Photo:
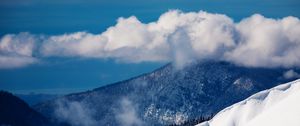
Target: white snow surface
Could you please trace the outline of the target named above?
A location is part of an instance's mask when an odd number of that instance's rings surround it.
[[[228,107],[221,111],[209,121],[207,121],[195,126],[300,126],[300,79],[284,84],[275,87],[267,90],[262,91],[253,95],[246,99],[229,107]]]

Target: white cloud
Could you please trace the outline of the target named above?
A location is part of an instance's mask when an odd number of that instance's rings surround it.
[[[284,78],[287,79],[300,78],[300,74],[296,72],[293,70],[288,70],[290,71],[286,71],[283,75]]]
[[[91,110],[88,106],[81,102],[73,101],[69,101],[65,99],[61,99],[56,101],[57,108],[55,110],[55,115],[58,120],[64,122],[66,122],[72,125],[73,126],[95,126],[97,125],[97,121],[93,118],[95,111]]]
[[[2,37],[0,41],[0,68],[10,68],[21,67],[25,66],[38,62],[38,60],[37,59],[33,57],[33,52],[35,48],[37,39],[35,36],[31,35],[28,33],[21,33],[16,35],[12,34],[9,34]]]
[[[177,10],[173,10],[162,14],[157,21],[148,23],[142,23],[136,17],[132,16],[128,18],[119,18],[116,25],[108,28],[106,31],[100,34],[93,34],[85,32],[79,32],[68,34],[44,37],[27,34],[27,38],[34,38],[31,40],[39,40],[42,42],[32,42],[41,44],[38,49],[34,50],[42,57],[47,57],[51,56],[58,57],[75,57],[98,58],[111,58],[118,61],[134,63],[143,62],[167,62],[172,61],[179,69],[192,62],[202,60],[220,60],[232,62],[239,65],[254,67],[300,67],[300,22],[298,18],[294,17],[287,17],[280,19],[275,19],[263,17],[262,15],[256,14],[241,21],[236,23],[230,18],[225,15],[208,13],[204,11],[184,13]],[[14,49],[10,49],[0,48],[0,52],[14,52],[22,56],[32,57],[32,52],[35,48],[28,48],[21,51]],[[19,35],[11,35],[17,40],[27,41],[28,39]],[[14,41],[12,40],[5,40],[5,35],[1,40],[1,45],[5,45],[4,41]],[[4,53],[0,53],[0,56],[11,56]]]
[[[61,57],[70,56],[93,57],[103,57],[104,55],[103,48],[104,50],[105,42],[104,38],[100,36],[102,35],[96,35],[84,32],[76,32],[76,33],[60,35],[55,36],[51,36],[44,40],[42,45],[39,51],[40,51],[42,55],[47,57],[50,56],[57,56]]]
[[[39,61],[36,59],[31,57],[21,56],[0,56],[0,69],[4,69],[15,68],[23,67],[34,63],[36,63]]]
[[[288,17],[281,19],[276,19],[278,20],[263,17],[263,16],[257,14],[243,20],[236,25],[239,35],[238,45],[231,52],[227,52],[226,56],[227,60],[243,65],[257,67],[281,67],[300,66],[300,22],[298,18],[292,17]]]
[[[115,117],[118,122],[119,120],[120,125],[125,126],[141,126],[145,125],[143,121],[138,117],[137,112],[135,108],[135,105],[127,98],[123,98],[122,100],[121,98],[120,105],[120,109],[116,110],[115,113]]]

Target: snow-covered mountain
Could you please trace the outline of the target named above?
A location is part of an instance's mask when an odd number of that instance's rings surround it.
[[[226,108],[217,114],[214,118],[209,121],[202,123],[196,126],[300,126],[300,79],[295,81],[280,85],[271,89],[259,92],[244,100],[231,106]]]
[[[34,108],[39,112],[56,122],[62,122],[80,126],[105,125],[158,125],[179,124],[185,121],[203,116],[208,116],[215,114],[221,110],[258,92],[292,80],[294,76],[285,77],[286,69],[250,68],[243,67],[224,62],[203,62],[193,64],[179,70],[175,68],[170,64],[163,67],[150,73],[146,74],[127,80],[85,92],[67,95],[57,99],[35,105]],[[297,73],[297,70],[292,72]]]

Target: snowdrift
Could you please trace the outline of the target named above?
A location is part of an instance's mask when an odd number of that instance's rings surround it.
[[[300,79],[277,86],[268,90],[262,91],[251,96],[245,100],[242,101],[231,106],[226,108],[218,113],[214,118],[209,121],[196,125],[199,126],[300,126]]]

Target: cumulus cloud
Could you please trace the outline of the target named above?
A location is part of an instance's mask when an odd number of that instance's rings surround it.
[[[5,48],[1,46],[0,51],[0,57],[9,57],[18,56],[36,59],[32,55],[32,49],[41,57],[74,57],[97,58],[111,58],[118,61],[134,63],[143,62],[173,62],[177,68],[181,68],[192,62],[204,60],[219,60],[231,62],[239,65],[253,67],[300,67],[300,22],[298,18],[289,16],[281,19],[277,19],[267,18],[259,14],[255,14],[238,22],[234,22],[231,18],[225,15],[208,13],[203,11],[186,13],[176,10],[172,10],[161,15],[157,21],[148,23],[143,23],[133,16],[126,18],[119,18],[116,25],[110,27],[101,34],[95,34],[84,32],[79,32],[61,35],[49,36],[41,37],[37,35],[9,35],[4,36],[1,40],[1,45],[8,43],[12,45],[23,43],[22,44],[15,47]],[[27,49],[20,51],[15,48],[25,46]],[[28,47],[24,43],[33,43],[33,45]],[[25,65],[33,63],[36,61],[22,63]],[[40,43],[37,50],[34,45]],[[2,60],[0,64],[5,64],[6,60]],[[6,39],[10,37],[15,39]],[[16,54],[13,56],[10,53]]]
[[[35,63],[38,61],[37,59],[33,57],[33,52],[35,48],[36,44],[37,38],[32,35],[31,35],[28,33],[21,33],[16,35],[12,34],[9,34],[2,37],[0,41],[0,68],[10,68],[21,67]]]
[[[300,66],[300,28],[300,22],[298,18],[292,17],[288,17],[281,19],[276,19],[278,20],[262,17],[264,16],[256,14],[245,19],[236,25],[239,35],[239,40],[236,42],[237,46],[232,51],[226,52],[225,59],[243,65],[257,67],[255,66],[268,67],[283,67]]]

